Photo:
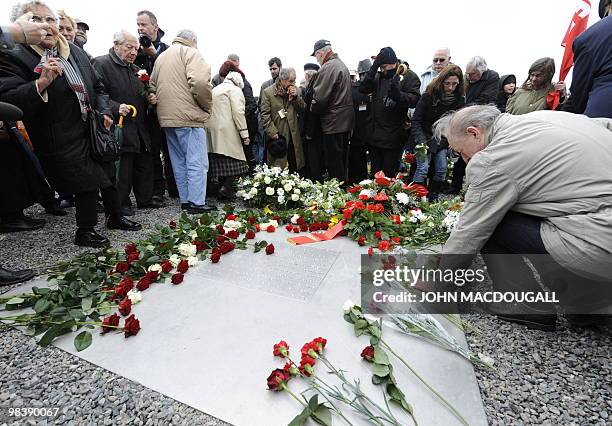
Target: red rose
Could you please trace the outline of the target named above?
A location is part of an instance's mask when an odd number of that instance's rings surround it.
[[[375,348],[372,346],[367,346],[362,350],[361,355],[361,357],[365,359],[365,360],[369,362],[373,362],[374,360],[374,354]]]
[[[279,391],[283,390],[283,386],[291,379],[291,375],[282,369],[274,369],[270,375],[267,379],[268,390]]]
[[[171,221],[169,222],[169,226],[171,229],[175,229],[177,226],[176,222],[175,221]]]
[[[404,160],[408,163],[414,163],[416,160],[416,155],[412,153],[407,153],[404,158]]]
[[[196,246],[196,251],[199,252],[203,251],[208,248],[208,244],[206,242],[198,241],[194,241],[193,244],[194,245]]]
[[[232,221],[236,220],[237,216],[234,214],[227,214],[226,217],[227,220],[232,220]]]
[[[235,239],[239,238],[239,232],[235,230],[231,230],[227,232],[226,236],[230,239]]]
[[[254,239],[255,237],[255,232],[251,230],[247,231],[245,235],[247,239]]]
[[[118,262],[116,265],[115,269],[118,273],[123,274],[129,269],[129,264],[126,262]]]
[[[347,189],[347,192],[352,194],[356,192],[360,191],[364,188],[362,186],[358,185],[352,187]]]
[[[225,235],[220,235],[215,238],[217,239],[215,239],[218,244],[222,244],[223,242],[228,240],[228,237]]]
[[[142,72],[138,74],[137,73],[138,78],[141,82],[146,83],[150,81],[150,77],[147,72]]]
[[[226,234],[225,233],[224,227],[220,224],[216,226],[217,231],[222,235]]]
[[[368,256],[372,256],[373,252],[373,247],[369,246],[371,247],[369,247],[367,252]]]
[[[151,283],[153,283],[157,281],[159,277],[159,273],[156,271],[150,271],[146,273],[145,276]]]
[[[120,284],[121,285],[117,285],[114,289],[114,297],[117,298],[121,299],[127,296],[127,294],[129,290],[124,286]]]
[[[139,280],[136,286],[136,287],[139,291],[143,291],[149,288],[149,287],[151,283],[150,279],[145,276]]]
[[[122,287],[127,288],[127,291],[132,290],[134,286],[134,282],[132,278],[128,276],[124,276],[122,280],[120,281],[119,285],[124,286]]]
[[[112,315],[103,319],[102,325],[102,329],[101,334],[104,334],[112,330],[113,328],[118,327],[120,318],[116,313],[113,313]]]
[[[279,215],[275,215],[273,218],[273,220],[277,221],[279,223],[283,222],[282,221],[281,217]]]
[[[308,230],[308,226],[305,224],[303,224],[299,226],[299,230],[302,232],[307,232]]]
[[[124,249],[125,253],[128,255],[137,251],[136,245],[133,243],[129,243],[131,244],[126,245]]]
[[[183,282],[184,277],[183,273],[179,273],[181,272],[172,275],[171,280],[172,284],[177,285]]]
[[[221,257],[221,256],[220,252],[215,252],[211,254],[211,262],[214,263],[218,263]]]
[[[304,218],[303,217],[299,217],[296,222],[298,226],[306,225],[306,222]]]
[[[291,232],[293,232],[294,227],[292,226],[294,225],[288,224],[285,227],[286,231]]]
[[[366,240],[365,236],[360,236],[357,241],[358,245],[360,246],[364,246],[366,242]]]
[[[173,268],[173,266],[171,262],[167,260],[166,260],[161,263],[162,271],[162,272],[166,273],[170,272]]]
[[[282,340],[278,343],[273,345],[273,356],[277,356],[281,358],[285,358],[285,357],[289,356],[289,347],[287,343]]]
[[[328,340],[322,337],[317,337],[311,342],[318,347],[317,351],[321,354],[326,345],[327,341]]]
[[[266,229],[267,232],[271,233],[275,232],[276,228],[272,225],[268,225],[268,227]]]
[[[218,247],[214,247],[211,252],[213,254],[217,254],[221,255],[221,252],[219,248]]]
[[[189,267],[188,261],[185,259],[184,259],[180,261],[177,266],[177,272],[178,272],[182,274],[186,273],[188,271]]]
[[[260,232],[261,229],[259,224],[255,224],[255,226],[256,232]]]
[[[275,249],[274,245],[272,244],[268,244],[265,249],[266,255],[270,255],[274,253]]]
[[[138,318],[137,320],[133,314],[126,318],[126,319],[124,323],[124,334],[126,338],[137,334],[140,330],[140,324]]]
[[[380,241],[378,245],[378,249],[382,251],[388,251],[390,247],[390,245],[389,241],[385,240],[381,241]]]
[[[128,298],[124,298],[118,305],[118,310],[122,316],[126,316],[130,314],[131,309],[132,305],[131,300]]]
[[[301,231],[301,227],[294,227],[293,229],[293,233],[299,233]]]
[[[137,252],[133,252],[135,253],[130,253],[127,257],[127,263],[130,264],[138,260],[139,258],[139,253]]]
[[[224,241],[219,247],[220,253],[222,254],[226,254],[233,250],[235,248],[235,244],[232,243],[228,241]]]
[[[257,219],[253,216],[249,216],[247,219],[247,222],[252,225],[255,224],[256,220]]]
[[[308,229],[310,232],[314,232],[318,230],[319,228],[318,229],[318,224],[316,223],[311,224],[308,228]]]
[[[374,232],[374,236],[376,239],[380,239],[382,235],[381,231],[379,230],[378,230]]]
[[[391,215],[391,218],[394,223],[399,225],[400,223],[401,225],[401,219],[400,215]]]

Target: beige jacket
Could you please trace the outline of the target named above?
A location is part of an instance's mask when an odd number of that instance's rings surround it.
[[[509,210],[542,218],[541,235],[544,245],[555,261],[565,268],[584,277],[597,280],[611,280],[612,258],[612,156],[612,119],[592,119],[582,115],[550,111],[538,111],[529,114],[517,116],[502,114],[496,120],[487,138],[488,143],[485,149],[475,155],[468,164],[466,171],[468,186],[463,210],[458,223],[444,247],[443,253],[450,254],[478,253]]]
[[[242,139],[249,137],[245,116],[245,99],[241,88],[234,83],[242,82],[240,75],[236,73],[230,73],[221,84],[215,87],[212,92],[213,98],[213,107],[211,116],[207,126],[207,133],[209,145],[209,152],[225,155],[239,160],[246,161],[243,149]]]
[[[178,37],[174,39],[173,44],[156,59],[150,80],[150,87],[156,94],[158,98],[157,113],[161,127],[206,127],[212,107],[212,87],[210,83],[211,69],[199,52],[189,40]]]

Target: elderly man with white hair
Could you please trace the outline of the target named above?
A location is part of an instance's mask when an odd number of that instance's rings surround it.
[[[436,50],[433,55],[432,64],[422,73],[420,77],[421,82],[420,91],[422,95],[426,91],[427,87],[438,75],[447,65],[451,63],[451,53],[449,48],[445,47]]]
[[[137,37],[125,30],[113,34],[113,46],[109,50],[109,54],[98,57],[93,60],[94,67],[100,75],[110,98],[109,103],[115,122],[123,116],[123,139],[121,143],[121,158],[119,165],[117,187],[124,215],[134,215],[129,197],[133,189],[138,209],[163,207],[163,203],[153,200],[153,162],[151,154],[151,141],[146,122],[148,102],[145,96],[146,88],[144,84],[138,77],[139,68],[134,63],[139,46]]]
[[[157,57],[150,80],[150,88],[155,94],[150,95],[151,100],[157,103],[157,113],[160,125],[163,129],[167,138],[170,157],[182,208],[192,214],[198,214],[213,211],[214,207],[206,205],[206,186],[208,167],[207,139],[205,130],[212,110],[212,100],[211,69],[197,49],[197,36],[192,30],[181,30],[169,48]]]
[[[521,256],[528,257],[546,286],[555,291],[570,323],[583,326],[595,324],[602,318],[587,315],[611,304],[612,296],[612,136],[612,119],[595,119],[563,112],[539,111],[520,116],[501,114],[494,106],[470,106],[455,113],[448,126],[447,137],[451,148],[460,154],[467,164],[467,189],[464,206],[459,220],[443,250],[442,266],[467,267],[478,252],[482,253],[495,290],[540,292],[541,288]],[[551,306],[522,305],[520,314],[502,314],[500,318],[547,330],[555,329],[556,313]],[[465,254],[457,259],[452,254]]]

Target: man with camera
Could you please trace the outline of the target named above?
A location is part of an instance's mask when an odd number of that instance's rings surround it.
[[[171,197],[178,197],[178,192],[174,178],[165,136],[159,125],[157,115],[154,111],[147,115],[147,126],[151,139],[151,153],[153,161],[153,200],[157,203],[163,203],[166,189]],[[143,10],[137,13],[137,22],[140,47],[134,62],[140,69],[145,69],[150,77],[157,57],[170,47],[161,40],[165,33],[159,28],[156,16],[151,11]],[[162,164],[160,153],[163,149],[164,164]]]

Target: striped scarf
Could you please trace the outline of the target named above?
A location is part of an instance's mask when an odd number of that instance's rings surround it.
[[[75,69],[69,61],[59,54],[57,47],[50,49],[45,49],[41,56],[41,59],[38,65],[34,68],[34,72],[39,75],[42,73],[43,65],[51,58],[56,58],[64,72],[63,74],[65,77],[70,87],[76,95],[81,111],[82,119],[86,122],[88,114],[91,110],[88,94],[79,71]]]

